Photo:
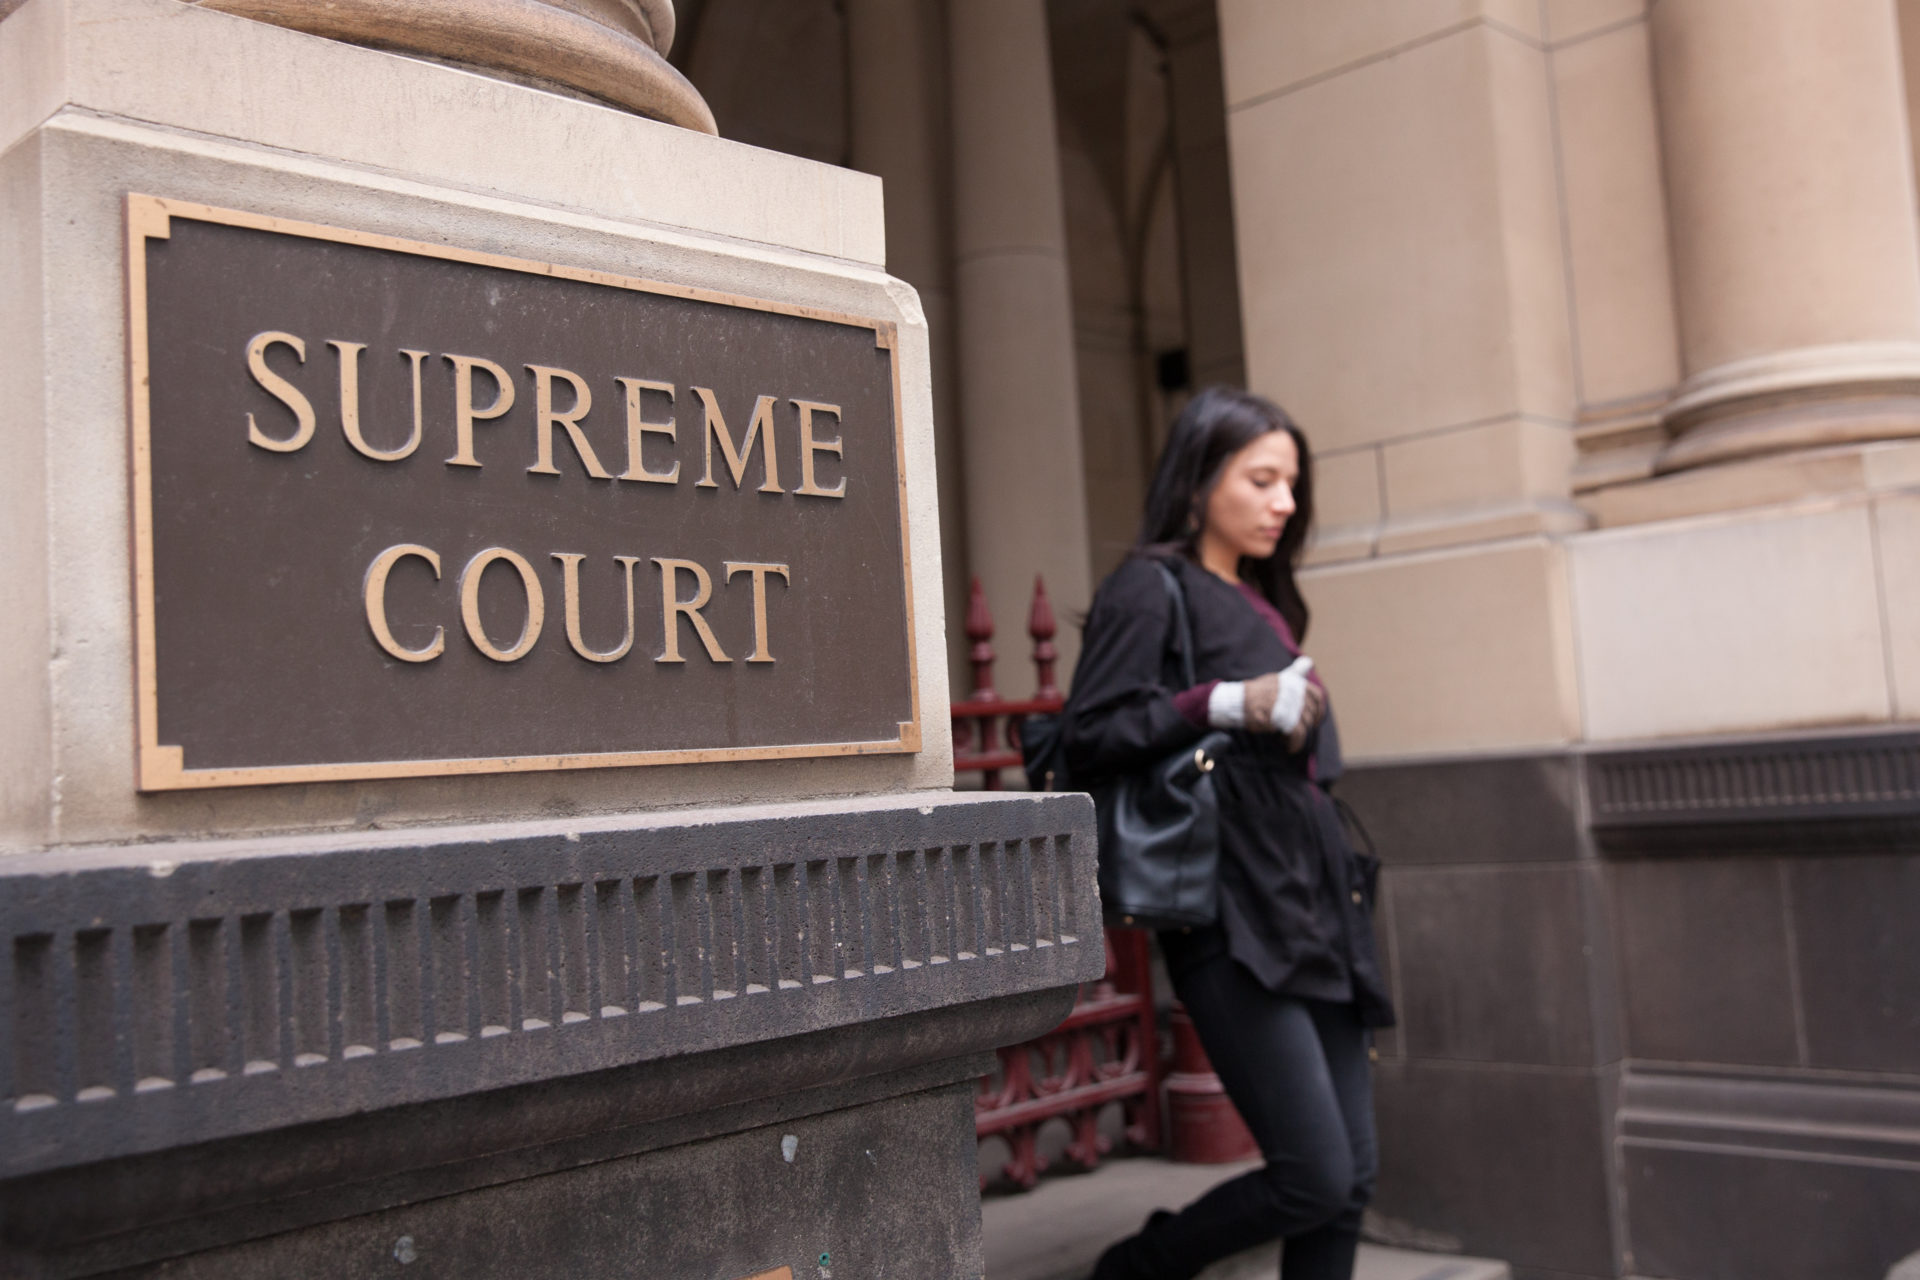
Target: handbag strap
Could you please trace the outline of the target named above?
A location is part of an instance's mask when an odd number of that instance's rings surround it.
[[[1183,688],[1192,688],[1197,682],[1193,651],[1193,636],[1183,591],[1173,571],[1162,561],[1156,559],[1151,562],[1159,572],[1171,603],[1173,614],[1173,634],[1178,644],[1184,678]]]
[[[1327,794],[1343,823],[1358,837],[1367,855],[1377,860],[1379,856],[1374,842],[1369,831],[1360,818],[1357,812],[1342,798],[1328,790]]]

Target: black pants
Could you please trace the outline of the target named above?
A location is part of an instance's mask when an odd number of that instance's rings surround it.
[[[1112,1248],[1094,1273],[1098,1280],[1188,1280],[1214,1261],[1281,1237],[1283,1280],[1351,1280],[1362,1213],[1370,1197],[1377,1168],[1368,1037],[1353,1006],[1274,995],[1223,952],[1175,977],[1175,987],[1223,1084],[1259,1145],[1266,1165],[1218,1186],[1176,1215],[1157,1214],[1140,1234]]]

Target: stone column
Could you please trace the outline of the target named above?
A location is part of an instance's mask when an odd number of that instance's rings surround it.
[[[1199,388],[1216,382],[1243,387],[1246,376],[1239,289],[1218,10],[1213,0],[1157,0],[1148,8],[1167,57],[1176,199],[1181,238],[1182,285],[1192,383]]]
[[[1811,0],[1671,0],[1652,7],[1651,21],[1675,259],[1675,278],[1686,379],[1665,417],[1673,437],[1658,465],[1671,470],[1793,448],[1920,434],[1920,246],[1895,0],[1858,0],[1838,5]]]
[[[1042,574],[1061,616],[1078,615],[1090,600],[1090,568],[1072,314],[1045,12],[1042,0],[967,0],[949,7],[954,154],[956,283],[969,565],[985,586],[999,631],[1005,677],[1014,673],[1004,660],[1019,653],[1035,573]],[[1067,627],[1059,635],[1062,671],[1070,671],[1078,648],[1078,628]],[[1007,690],[1025,693],[1018,679],[1002,678]]]
[[[932,382],[945,611],[948,622],[950,676],[956,697],[966,694],[964,620],[968,585],[965,489],[956,388],[951,207],[951,153],[947,130],[945,53],[938,0],[849,0],[847,7],[851,166],[884,179],[888,271],[915,287],[927,319],[932,350]]]

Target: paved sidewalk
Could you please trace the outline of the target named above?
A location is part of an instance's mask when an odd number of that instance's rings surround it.
[[[1183,1165],[1152,1158],[1136,1157],[1108,1161],[1092,1173],[1048,1176],[1033,1191],[1020,1194],[990,1194],[983,1199],[986,1280],[1083,1280],[1106,1245],[1136,1229],[1152,1209],[1181,1207],[1218,1182],[1253,1165]],[[1362,1247],[1355,1280],[1511,1280],[1506,1263],[1370,1246]],[[1216,1264],[1201,1280],[1259,1280],[1277,1275],[1277,1247],[1265,1247]]]

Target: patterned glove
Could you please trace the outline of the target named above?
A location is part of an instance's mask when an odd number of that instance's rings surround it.
[[[1283,671],[1270,673],[1246,681],[1222,682],[1215,686],[1208,699],[1208,722],[1212,728],[1243,729],[1254,732],[1292,732],[1300,722],[1307,699],[1308,673],[1312,668],[1312,659],[1302,656]]]

